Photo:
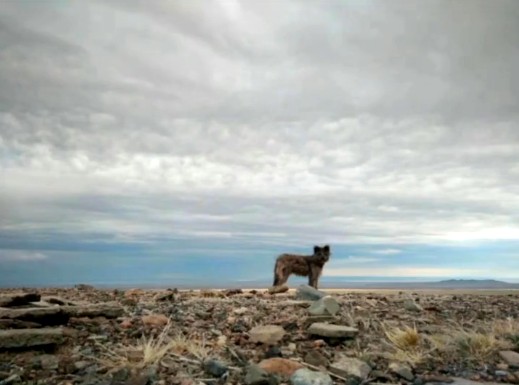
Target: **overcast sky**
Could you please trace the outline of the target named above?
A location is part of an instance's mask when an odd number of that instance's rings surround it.
[[[324,277],[354,276],[519,278],[519,2],[515,0],[405,1],[222,0],[218,1],[0,1],[0,285],[92,283],[195,282],[195,277],[226,283],[235,280],[271,279],[275,256],[283,252],[310,252],[314,244],[330,244],[333,254]]]

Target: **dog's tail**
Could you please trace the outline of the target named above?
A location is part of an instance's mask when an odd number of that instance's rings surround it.
[[[284,269],[284,265],[283,261],[279,258],[277,258],[276,261],[274,269],[274,277],[273,286],[277,286],[283,283]]]

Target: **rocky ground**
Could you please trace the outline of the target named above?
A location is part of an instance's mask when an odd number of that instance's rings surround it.
[[[273,384],[415,384],[452,383],[464,385],[472,382],[519,383],[519,293],[495,295],[480,294],[389,292],[319,292],[303,285],[295,291],[274,294],[254,290],[188,291],[98,290],[83,284],[71,289],[0,290],[0,385],[13,384],[111,385],[182,384]]]

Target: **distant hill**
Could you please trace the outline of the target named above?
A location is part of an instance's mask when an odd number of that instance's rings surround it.
[[[514,284],[502,281],[495,280],[489,279],[485,280],[465,279],[452,279],[436,282],[431,282],[426,284],[443,288],[480,288],[484,289],[499,288],[519,288],[519,284]]]
[[[476,279],[449,279],[449,280],[422,282],[357,282],[353,283],[347,282],[337,283],[328,282],[322,286],[335,287],[367,288],[390,289],[519,289],[519,284],[515,284],[497,280],[487,279],[478,280]]]

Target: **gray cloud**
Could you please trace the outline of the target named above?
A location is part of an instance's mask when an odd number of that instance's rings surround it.
[[[366,243],[444,242],[459,239],[519,239],[519,193],[518,66],[519,7],[516,1],[468,1],[456,2],[440,1],[415,5],[404,2],[361,1],[357,2],[266,1],[258,2],[168,2],[0,3],[0,168],[2,176],[0,229],[12,232],[90,233],[139,242],[163,237],[232,238],[244,243],[255,241],[285,245],[305,242]]]

